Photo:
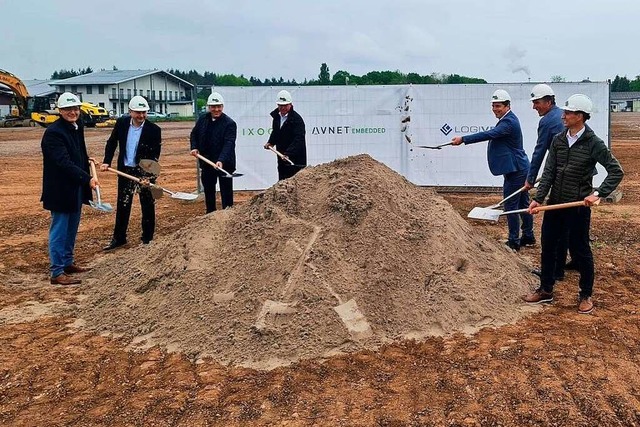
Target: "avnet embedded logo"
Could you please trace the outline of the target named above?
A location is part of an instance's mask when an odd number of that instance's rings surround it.
[[[440,130],[445,136],[452,132],[453,129],[446,123],[440,128]]]

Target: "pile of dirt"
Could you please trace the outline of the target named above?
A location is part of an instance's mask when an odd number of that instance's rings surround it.
[[[486,236],[477,233],[444,199],[431,190],[418,187],[365,154],[302,170],[294,178],[280,182],[241,206],[203,216],[173,234],[141,246],[107,256],[92,271],[86,281],[86,296],[77,306],[83,326],[91,330],[124,335],[135,346],[161,345],[169,350],[183,352],[195,358],[209,356],[222,363],[266,369],[307,358],[326,357],[337,353],[376,348],[390,341],[474,331],[481,327],[511,323],[530,311],[518,301],[535,281],[521,258]]]

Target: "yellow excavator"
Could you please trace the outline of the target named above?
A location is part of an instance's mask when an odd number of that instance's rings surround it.
[[[13,92],[17,109],[12,109],[10,116],[9,114],[4,119],[0,118],[0,127],[27,126],[32,126],[36,124],[46,127],[56,121],[59,117],[59,112],[51,106],[55,103],[55,99],[51,97],[31,97],[26,87],[20,79],[11,73],[4,70],[0,69],[0,82],[8,87]],[[108,122],[109,118],[109,114],[106,109],[84,101],[80,107],[82,120],[85,126],[90,127],[94,127],[98,124]]]

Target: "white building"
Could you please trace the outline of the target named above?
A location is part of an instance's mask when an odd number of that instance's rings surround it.
[[[118,116],[128,112],[128,102],[134,96],[139,95],[143,96],[148,100],[151,110],[160,113],[182,116],[193,116],[195,111],[193,90],[194,85],[176,76],[161,70],[104,70],[51,82],[59,93],[68,91],[79,95],[83,101],[92,103],[105,108],[113,114]]]

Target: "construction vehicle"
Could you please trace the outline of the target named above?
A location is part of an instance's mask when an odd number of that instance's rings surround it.
[[[11,73],[4,70],[0,69],[0,82],[8,87],[13,93],[17,109],[13,109],[11,114],[0,120],[0,127],[25,126],[32,126],[36,124],[46,127],[53,123],[60,117],[55,105],[55,100],[56,94],[44,97],[38,96],[32,98],[23,82],[17,77]],[[94,127],[99,123],[106,122],[109,118],[109,114],[106,109],[84,101],[80,107],[81,113],[81,117],[85,126],[90,127]]]

